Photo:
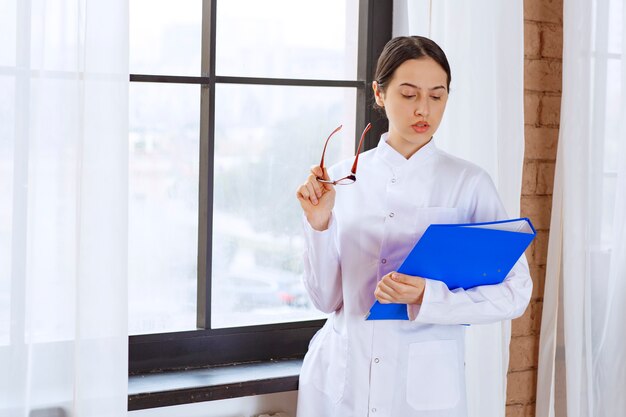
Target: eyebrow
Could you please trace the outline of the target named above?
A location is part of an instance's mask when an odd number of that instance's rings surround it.
[[[421,87],[408,83],[403,83],[399,85],[402,86],[407,86],[421,90]],[[431,91],[432,91],[440,89],[446,89],[446,87],[442,85],[430,88],[430,90]]]

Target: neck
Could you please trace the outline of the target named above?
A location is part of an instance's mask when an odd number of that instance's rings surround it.
[[[424,146],[432,140],[432,136],[425,140],[417,142],[407,140],[397,135],[393,135],[392,135],[391,131],[387,139],[387,144],[391,146],[395,150],[402,155],[407,159],[408,159],[420,150]]]

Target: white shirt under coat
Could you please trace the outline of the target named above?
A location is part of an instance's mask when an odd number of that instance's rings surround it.
[[[356,184],[336,187],[336,200],[328,230],[318,232],[304,220],[306,247],[304,258],[304,282],[313,303],[321,311],[332,314],[311,341],[300,374],[297,417],[466,417],[464,365],[464,324],[491,323],[523,315],[531,297],[532,283],[525,257],[521,257],[502,284],[450,291],[444,283],[427,279],[422,305],[408,306],[410,321],[366,321],[364,317],[375,300],[374,290],[381,277],[398,268],[407,254],[431,223],[489,222],[508,218],[491,178],[482,168],[437,149],[433,139],[407,160],[387,143],[384,133],[377,147],[360,155]],[[350,171],[353,158],[329,168],[330,178],[343,177]]]

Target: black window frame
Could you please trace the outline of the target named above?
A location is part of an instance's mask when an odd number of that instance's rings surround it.
[[[320,320],[217,329],[210,328],[212,230],[215,91],[216,84],[243,84],[327,87],[356,87],[356,129],[363,129],[369,120],[372,124],[372,130],[366,138],[363,148],[368,149],[375,147],[381,134],[387,130],[386,120],[372,107],[373,99],[371,84],[377,58],[387,41],[391,38],[393,1],[359,0],[357,81],[333,80],[264,78],[217,76],[215,72],[216,10],[218,0],[203,0],[202,23],[202,69],[200,77],[138,74],[130,74],[130,82],[193,84],[201,86],[200,160],[198,254],[198,286],[197,329],[188,331],[135,335],[129,336],[129,376],[158,372],[240,363],[302,358],[306,352],[310,339],[326,320]]]

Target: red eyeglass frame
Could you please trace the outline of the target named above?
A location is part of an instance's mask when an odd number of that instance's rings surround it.
[[[338,185],[348,185],[354,183],[356,180],[356,175],[358,160],[365,135],[369,131],[371,127],[371,123],[368,123],[362,133],[351,170],[351,174],[345,177],[341,178],[337,180],[326,180],[317,176],[317,181],[325,184]],[[326,140],[321,158],[320,164],[319,165],[323,173],[324,167],[324,158],[329,139],[343,127],[340,125],[330,134]]]

